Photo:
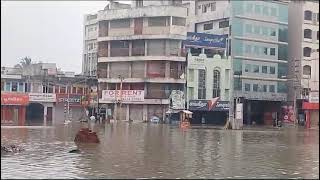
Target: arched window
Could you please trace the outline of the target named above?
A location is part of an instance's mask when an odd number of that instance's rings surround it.
[[[312,39],[312,30],[308,29],[304,29],[304,38]]]
[[[304,20],[312,20],[312,12],[307,10],[308,11],[304,11]]]
[[[218,70],[214,70],[213,73],[213,92],[212,96],[213,98],[221,96],[220,95],[220,76],[221,78],[220,71]]]
[[[204,69],[199,69],[198,72],[198,99],[206,99],[206,70]]]
[[[303,56],[306,57],[311,57],[311,50],[313,50],[309,47],[304,47],[303,50]]]
[[[303,67],[303,74],[306,75],[311,75],[311,66],[307,65],[306,65],[304,66]]]

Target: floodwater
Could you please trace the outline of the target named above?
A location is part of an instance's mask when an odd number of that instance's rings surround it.
[[[101,142],[100,144],[82,144],[77,147],[82,151],[77,154],[67,153],[78,146],[72,141],[80,127],[80,123],[74,123],[67,126],[16,128],[1,128],[1,143],[17,143],[26,148],[24,152],[13,154],[1,154],[1,178],[319,178],[319,130],[308,130],[292,128],[277,130],[221,130],[206,128],[198,128],[182,130],[177,127],[163,124],[128,123],[123,122],[119,123],[108,124],[95,127]]]

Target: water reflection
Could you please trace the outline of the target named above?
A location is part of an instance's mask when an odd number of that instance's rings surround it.
[[[20,128],[1,128],[1,142],[19,142],[27,151],[13,155],[1,155],[1,178],[8,178],[93,178],[178,178],[291,178],[319,178],[319,130],[308,130],[289,129],[278,131],[229,131],[210,129],[189,129],[184,131],[175,127],[161,124],[121,123],[101,125],[95,127],[101,142],[100,144],[79,144],[78,148],[82,151],[78,154],[71,154],[67,152],[77,147],[73,140],[78,129],[86,124],[75,123],[67,126],[56,126],[52,128],[36,128],[32,129]]]

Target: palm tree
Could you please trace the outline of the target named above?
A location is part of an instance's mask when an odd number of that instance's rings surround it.
[[[20,63],[15,65],[14,68],[20,69],[18,70],[21,72],[27,68],[32,64],[32,62],[31,58],[26,56],[27,57],[22,58],[20,61]]]

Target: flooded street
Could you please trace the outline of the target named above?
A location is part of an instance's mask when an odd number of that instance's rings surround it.
[[[298,129],[262,130],[225,131],[225,130],[195,128],[184,131],[174,126],[158,124],[124,123],[108,124],[96,127],[101,143],[97,145],[93,144],[85,144],[79,145],[80,153],[74,154],[67,152],[78,147],[73,141],[76,133],[80,127],[80,122],[68,126],[21,128],[1,128],[1,143],[17,143],[24,147],[25,151],[20,153],[1,155],[1,178],[8,178],[319,178],[319,131]]]

